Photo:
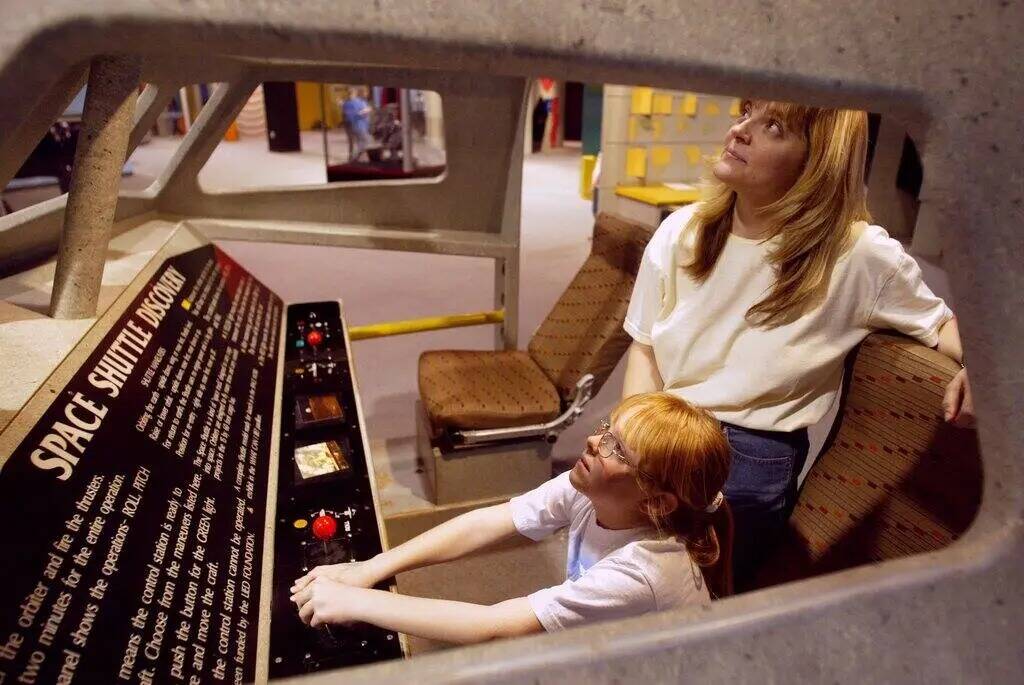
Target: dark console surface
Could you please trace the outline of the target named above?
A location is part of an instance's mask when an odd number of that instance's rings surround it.
[[[372,493],[339,306],[335,301],[290,305],[287,311],[275,541],[274,585],[270,650],[270,676],[274,678],[403,656],[397,633],[364,624],[310,628],[302,624],[289,597],[292,581],[317,565],[367,560],[383,550]]]

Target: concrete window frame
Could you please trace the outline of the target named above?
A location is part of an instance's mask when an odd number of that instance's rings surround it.
[[[1024,438],[1022,381],[1024,324],[1020,295],[1024,290],[1023,190],[1019,169],[1024,153],[1019,113],[1024,97],[1019,71],[1024,49],[1009,27],[1024,24],[1020,4],[859,3],[854,11],[833,2],[782,7],[745,0],[609,0],[576,4],[545,0],[527,4],[452,0],[431,14],[412,0],[359,9],[304,0],[268,8],[256,19],[226,0],[195,5],[140,7],[116,0],[103,0],[84,10],[71,0],[51,0],[45,10],[13,13],[0,39],[0,182],[7,179],[83,80],[87,62],[98,55],[131,52],[141,58],[143,79],[156,85],[141,96],[130,144],[171,83],[229,81],[215,112],[222,120],[241,105],[239,89],[271,77],[384,69],[421,79],[436,76],[442,97],[470,89],[494,94],[488,113],[515,111],[521,116],[526,79],[541,74],[590,82],[648,85],[712,93],[733,93],[874,110],[901,121],[920,146],[926,172],[920,221],[941,233],[977,400],[986,485],[981,509],[968,534],[945,550],[786,585],[721,601],[699,615],[669,612],[554,634],[467,648],[345,672],[346,682],[577,682],[712,680],[992,680],[1016,680],[1022,667],[1024,519]],[[352,209],[340,210],[326,199],[286,238],[314,242],[409,245],[429,251],[499,254],[518,270],[518,194],[522,149],[506,139],[499,193],[466,198],[476,210],[435,207],[424,217],[386,229],[380,217],[358,219],[376,201],[367,189],[352,189]],[[116,217],[178,212],[267,232],[250,213],[271,211],[274,222],[290,222],[274,197],[264,196],[212,197],[193,193],[194,165],[207,142],[196,140],[162,178],[158,190],[120,196]],[[0,220],[0,259],[6,266],[53,250],[64,206],[58,198]],[[305,683],[332,682],[339,674],[329,672],[300,679]],[[336,189],[297,190],[305,201]]]

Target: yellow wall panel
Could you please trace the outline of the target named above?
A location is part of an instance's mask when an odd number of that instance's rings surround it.
[[[697,114],[698,106],[698,96],[694,93],[686,93],[681,104],[681,114],[688,116],[694,116]]]
[[[320,122],[324,115],[321,109],[320,92],[324,90],[324,108],[326,112],[327,126],[336,127],[340,125],[340,115],[337,103],[333,102],[330,94],[322,83],[308,82],[296,82],[296,91],[299,126],[300,130],[311,130]]]
[[[648,87],[634,87],[632,90],[631,103],[631,113],[635,114],[650,115],[652,110],[653,89]]]
[[[672,95],[668,94],[658,94],[653,96],[653,104],[652,108],[653,114],[671,114],[672,110]]]
[[[635,147],[627,149],[626,166],[626,175],[636,177],[645,177],[647,169],[647,149],[640,147]]]
[[[581,160],[580,193],[581,197],[590,200],[593,196],[593,189],[592,185],[593,179],[593,173],[596,163],[596,155],[582,155]]]

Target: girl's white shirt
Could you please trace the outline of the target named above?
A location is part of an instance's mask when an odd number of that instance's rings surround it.
[[[597,522],[593,503],[570,484],[569,473],[565,473],[510,501],[514,525],[519,533],[533,540],[540,540],[563,528],[569,527],[565,583],[532,593],[528,598],[535,615],[547,631],[558,630],[588,622],[636,616],[652,611],[707,604],[711,600],[699,570],[692,561],[684,543],[672,538],[660,538],[652,528],[612,530],[601,527]]]

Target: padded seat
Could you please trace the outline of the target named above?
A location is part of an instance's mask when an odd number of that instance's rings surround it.
[[[603,384],[633,340],[622,328],[640,261],[651,230],[606,214],[598,218],[591,254],[528,343],[529,352],[556,386],[563,399],[570,397],[578,380],[588,372]]]
[[[434,432],[450,429],[465,430],[520,427],[541,424],[556,418],[571,403],[577,383],[588,373],[594,377],[592,394],[596,395],[632,341],[622,327],[640,260],[653,231],[650,227],[601,213],[594,224],[592,251],[532,338],[526,351],[432,351],[422,354],[419,364],[419,385],[421,397]]]
[[[558,416],[561,408],[559,394],[541,369],[525,351],[481,351],[439,350],[422,353],[419,362],[419,391],[435,427],[462,429],[496,428],[544,423]]]
[[[872,333],[849,357],[840,414],[823,451],[807,475],[782,543],[760,571],[757,585],[762,586],[809,577],[874,562],[937,550],[954,542],[967,530],[981,505],[982,467],[975,431],[952,427],[943,420],[942,400],[946,386],[960,366],[938,352],[900,335]]]

